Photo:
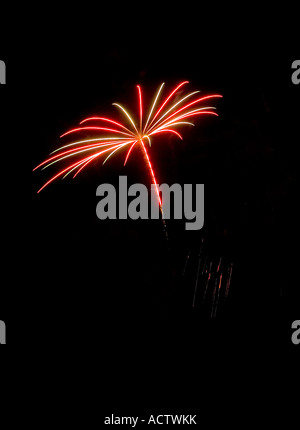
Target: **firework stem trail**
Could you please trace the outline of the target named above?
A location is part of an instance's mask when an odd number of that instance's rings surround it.
[[[152,177],[153,183],[155,186],[155,188],[159,205],[160,210],[162,215],[162,219],[163,227],[166,239],[168,240],[168,234],[166,226],[166,222],[165,222],[163,209],[162,205],[162,201],[159,193],[158,186],[153,169],[151,163],[148,153],[144,144],[143,140],[141,139],[140,141],[146,157],[150,172]]]
[[[152,177],[153,183],[155,186],[158,201],[162,212],[162,203],[158,188],[158,186],[154,173],[150,160],[149,156],[144,144],[143,140],[141,139],[140,141],[145,154],[146,158],[149,168],[150,172]]]

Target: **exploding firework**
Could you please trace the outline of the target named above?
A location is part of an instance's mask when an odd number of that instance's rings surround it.
[[[63,138],[70,135],[86,133],[95,133],[95,137],[91,138],[80,139],[64,145],[52,152],[51,156],[37,166],[33,170],[40,168],[44,169],[64,161],[69,163],[52,177],[39,189],[38,193],[55,180],[59,178],[64,178],[71,174],[75,177],[94,161],[104,156],[103,164],[111,157],[126,149],[124,164],[125,166],[135,147],[139,146],[143,151],[146,164],[151,175],[151,179],[156,188],[157,196],[160,206],[162,206],[156,178],[146,145],[151,146],[151,139],[160,133],[170,133],[182,140],[182,136],[178,131],[178,126],[195,125],[187,119],[203,115],[217,115],[213,106],[203,106],[203,102],[223,96],[217,94],[195,97],[200,91],[191,92],[183,96],[181,88],[189,82],[185,81],[178,85],[159,105],[159,100],[163,91],[164,83],[160,85],[150,109],[144,114],[146,110],[143,104],[142,90],[140,85],[136,86],[137,90],[139,111],[137,119],[132,116],[127,109],[117,103],[113,103],[121,112],[125,120],[126,125],[110,118],[99,116],[87,117],[79,123],[80,127],[71,129],[59,137]]]

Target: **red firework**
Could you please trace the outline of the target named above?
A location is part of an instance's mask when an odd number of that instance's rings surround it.
[[[135,146],[139,145],[143,151],[151,176],[152,180],[155,185],[159,202],[161,207],[161,201],[158,190],[158,186],[146,146],[146,142],[151,147],[151,137],[161,133],[172,133],[182,140],[182,136],[177,130],[178,126],[195,124],[185,120],[200,115],[219,115],[214,111],[216,107],[202,106],[203,102],[210,99],[222,97],[218,94],[204,96],[185,103],[200,91],[195,91],[179,97],[179,90],[189,82],[185,81],[179,84],[164,100],[157,109],[158,102],[163,89],[164,83],[159,87],[149,111],[145,117],[141,87],[137,84],[139,112],[139,120],[135,120],[124,107],[117,103],[113,103],[122,113],[127,122],[127,126],[109,118],[95,116],[84,119],[80,124],[99,124],[82,126],[70,130],[60,136],[62,138],[69,135],[86,132],[95,132],[95,137],[77,141],[64,145],[52,152],[48,158],[33,169],[46,168],[56,163],[76,157],[76,161],[70,163],[47,181],[37,192],[39,192],[59,177],[64,178],[73,172],[73,179],[94,160],[105,154],[104,163],[112,156],[123,149],[127,149],[124,164],[126,164]]]

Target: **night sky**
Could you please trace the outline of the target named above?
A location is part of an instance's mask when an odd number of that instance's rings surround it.
[[[296,175],[298,168],[297,147],[299,143],[299,85],[293,85],[291,65],[299,56],[292,27],[283,34],[274,23],[237,19],[214,21],[199,7],[197,13],[176,11],[175,16],[145,19],[142,25],[132,17],[124,21],[121,11],[111,29],[108,14],[101,14],[89,23],[77,21],[46,26],[40,24],[15,49],[0,51],[7,66],[7,85],[1,87],[3,129],[6,139],[3,163],[3,182],[8,203],[4,207],[3,236],[10,235],[5,241],[5,269],[8,281],[1,288],[0,318],[10,323],[10,344],[21,342],[30,334],[29,345],[85,348],[99,358],[99,372],[109,375],[106,385],[107,404],[121,394],[123,378],[161,381],[166,377],[172,390],[174,380],[181,381],[183,388],[179,398],[192,398],[210,357],[231,361],[240,354],[264,354],[270,351],[291,351],[291,322],[299,318],[298,293],[298,243]],[[95,194],[97,186],[105,182],[117,184],[119,175],[127,175],[129,183],[141,182],[150,187],[150,178],[138,150],[124,168],[122,156],[117,156],[104,166],[95,163],[75,179],[58,180],[40,193],[35,193],[54,171],[30,171],[60,145],[59,136],[88,115],[114,115],[113,102],[119,102],[133,111],[137,107],[136,84],[140,84],[149,100],[162,82],[166,83],[165,95],[184,79],[190,81],[187,91],[200,89],[203,94],[220,93],[224,97],[214,103],[220,116],[195,120],[196,127],[183,129],[183,142],[171,137],[153,139],[150,155],[160,183],[205,183],[205,223],[202,231],[186,232],[182,221],[167,221],[169,240],[165,239],[161,221],[98,220],[95,211],[98,200]],[[197,254],[203,237],[206,257],[234,263],[229,297],[213,320],[201,305],[192,307]],[[23,202],[25,176],[32,182],[27,198]],[[182,276],[188,252],[190,257],[189,277]],[[148,388],[135,389],[138,396],[152,391]]]

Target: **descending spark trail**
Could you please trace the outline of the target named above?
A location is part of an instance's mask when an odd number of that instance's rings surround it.
[[[222,257],[221,257],[218,264],[216,272],[216,278],[213,291],[212,302],[211,313],[211,317],[215,317],[216,316],[217,308],[219,297],[219,291],[221,287],[222,280],[222,276],[221,267]]]
[[[232,262],[228,270],[228,277],[226,285],[225,294],[225,298],[227,298],[229,293],[229,289],[231,281],[232,271],[233,267],[233,263]]]
[[[151,144],[150,137],[165,133],[172,134],[182,140],[181,134],[174,128],[184,125],[194,125],[193,123],[183,120],[201,115],[219,115],[214,111],[216,107],[200,106],[205,100],[223,97],[218,94],[209,95],[193,100],[186,104],[185,99],[189,99],[199,92],[198,90],[181,97],[179,91],[189,81],[184,81],[175,87],[155,111],[157,105],[164,86],[163,82],[157,92],[145,122],[144,117],[145,110],[143,103],[143,95],[141,86],[137,84],[138,96],[138,102],[139,118],[137,122],[124,107],[117,103],[112,103],[120,110],[129,125],[125,125],[113,119],[100,116],[94,116],[83,119],[78,127],[67,131],[59,137],[63,138],[75,134],[85,134],[96,133],[96,137],[78,140],[64,145],[52,152],[51,156],[36,166],[33,170],[40,168],[45,169],[57,163],[67,161],[72,157],[77,157],[76,161],[66,165],[53,176],[37,191],[38,193],[55,180],[59,178],[64,178],[74,171],[73,178],[100,156],[106,154],[103,164],[110,158],[124,148],[128,148],[125,158],[124,166],[127,162],[135,147],[140,146],[144,154],[144,158],[151,176],[152,183],[155,185],[157,197],[162,214],[162,202],[159,194],[156,176],[145,143],[146,139],[150,148]],[[177,101],[172,105],[171,101],[176,97]],[[193,110],[188,109],[193,106]],[[93,125],[84,125],[88,123]]]
[[[198,264],[196,280],[194,293],[192,306],[194,307],[195,305],[197,291],[198,285],[199,277],[201,262],[201,255],[203,246],[204,236],[201,241],[201,244],[198,256],[199,259]]]
[[[185,279],[185,283],[194,283],[192,305],[193,308],[200,307],[207,315],[211,319],[216,318],[220,308],[223,306],[228,298],[232,275],[233,263],[229,261],[227,257],[221,257],[209,256],[207,253],[207,245],[202,236],[200,248],[197,254],[193,259],[191,250],[188,253],[184,264],[183,275]],[[198,296],[202,296],[202,300],[197,300]]]

